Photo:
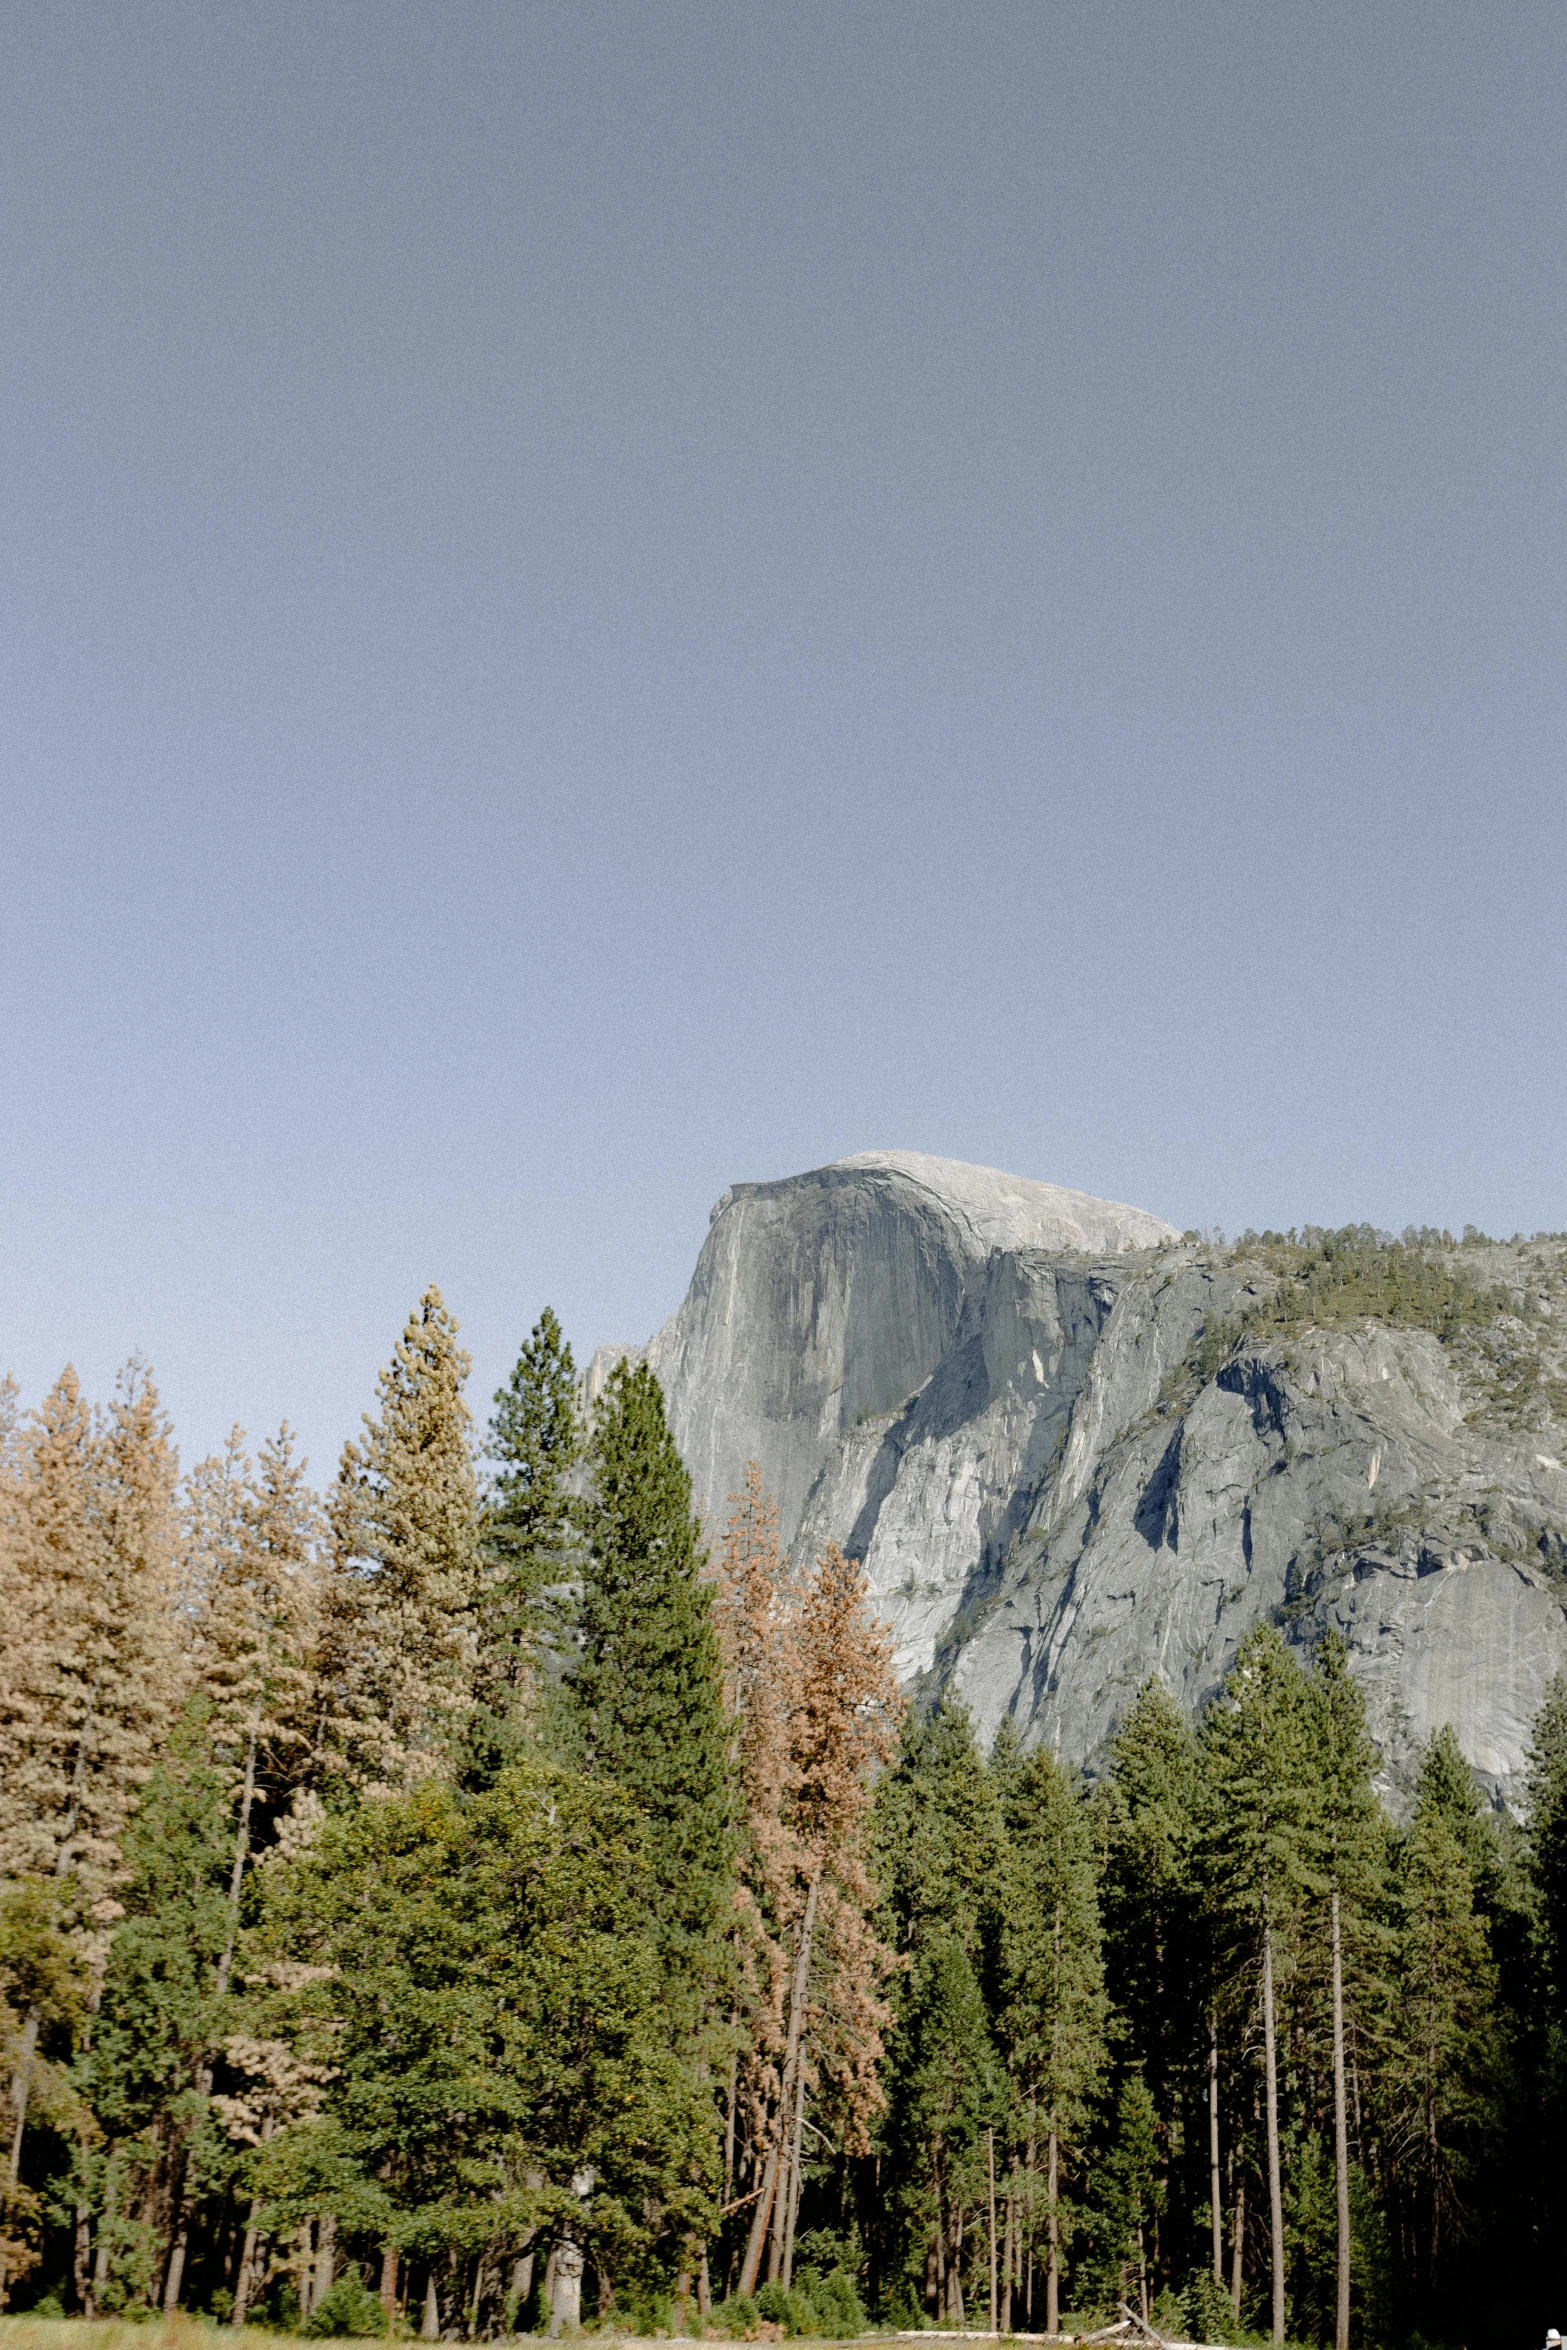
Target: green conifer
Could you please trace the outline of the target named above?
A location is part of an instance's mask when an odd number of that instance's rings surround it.
[[[1094,1804],[1103,1852],[1107,1979],[1117,2008],[1127,2019],[1129,2039],[1155,2112],[1161,2183],[1167,2191],[1174,2143],[1180,2138],[1185,2109],[1196,2104],[1198,2073],[1204,2055],[1213,2055],[1213,1985],[1207,1980],[1199,1926],[1199,1890],[1194,1862],[1199,1804],[1197,1748],[1189,1722],[1157,1674],[1143,1686],[1112,1741],[1110,1770]],[[1157,2273],[1163,2247],[1150,2240],[1144,2255]]]
[[[1313,1744],[1311,1856],[1327,1931],[1329,2017],[1332,2052],[1336,2261],[1334,2350],[1348,2350],[1353,2254],[1348,2109],[1346,1985],[1352,2010],[1356,1985],[1373,1960],[1371,1918],[1378,1896],[1385,1836],[1372,1781],[1377,1755],[1367,1729],[1364,1700],[1348,1669],[1347,1651],[1336,1631],[1330,1631],[1319,1654],[1309,1702],[1309,1726]]]
[[[1488,2147],[1503,2066],[1496,2019],[1496,1970],[1478,1894],[1489,1872],[1488,1836],[1477,1790],[1450,1727],[1442,1729],[1425,1748],[1411,1817],[1398,1851],[1394,1892],[1397,2039],[1391,2065],[1396,2141],[1401,2141],[1406,2230],[1414,2242],[1419,2280],[1434,2297],[1440,2282],[1444,2255],[1464,2225],[1467,2187]]]
[[[1276,1630],[1263,1624],[1243,1641],[1219,1697],[1204,1719],[1200,1744],[1203,1775],[1202,1857],[1212,1926],[1220,1961],[1234,1983],[1260,2004],[1263,2028],[1266,2169],[1269,2201],[1272,2336],[1279,2343],[1285,2338],[1285,2254],[1279,2112],[1278,2012],[1283,1966],[1305,1885],[1311,1800],[1310,1712],[1306,1678]]]
[[[1105,2064],[1108,2002],[1104,1993],[1097,1874],[1087,1818],[1076,1786],[1048,1752],[1039,1749],[1009,1768],[1004,1802],[1006,1835],[999,1900],[999,2032],[1013,2088],[1015,2129],[1023,2134],[1022,2206],[1031,2219],[1036,2207],[1033,2166],[1041,2144],[1044,2156],[1047,2333],[1059,2331],[1062,2173],[1081,2146]]]
[[[514,1754],[534,1708],[537,1653],[541,1639],[558,1648],[564,1643],[569,1612],[559,1592],[580,1573],[582,1507],[574,1485],[585,1442],[572,1355],[553,1310],[546,1307],[520,1352],[508,1383],[496,1393],[485,1456],[493,1466],[483,1512],[484,1580],[479,1604],[473,1748],[487,1751],[490,1776],[506,1754]]]
[[[598,1407],[588,1449],[590,1497],[585,1513],[586,1564],[580,1610],[580,1655],[569,1679],[589,1769],[621,1786],[637,1804],[646,1824],[662,1929],[673,1946],[691,1946],[714,1927],[730,1894],[735,1864],[737,1798],[723,1697],[721,1659],[689,1477],[667,1427],[662,1392],[650,1368],[620,1364],[612,1373]]]
[[[1558,2011],[1567,2011],[1567,1677],[1554,1676],[1534,1725],[1528,1762],[1528,1844],[1530,1873],[1539,1897],[1542,1930],[1540,1948],[1541,1963],[1555,1992]]]

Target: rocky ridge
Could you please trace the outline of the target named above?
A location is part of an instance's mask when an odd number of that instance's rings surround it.
[[[917,1153],[869,1152],[781,1182],[735,1186],[716,1206],[686,1301],[647,1349],[714,1533],[750,1457],[759,1461],[796,1561],[834,1537],[861,1557],[910,1683],[961,1691],[986,1739],[1003,1719],[1092,1767],[1137,1688],[1156,1669],[1194,1713],[1215,1690],[1241,1637],[1264,1618],[1309,1652],[1331,1622],[1344,1635],[1396,1793],[1419,1741],[1447,1721],[1496,1801],[1519,1796],[1531,1721],[1550,1677],[1567,1658],[1567,1240],[1454,1245],[1447,1235],[1263,1237],[1230,1247],[1185,1238],[1143,1211]]]

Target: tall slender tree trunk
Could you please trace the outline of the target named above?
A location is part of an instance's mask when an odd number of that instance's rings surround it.
[[[1279,2137],[1272,1920],[1265,1909],[1263,1918],[1262,1975],[1264,2022],[1267,2166],[1270,2215],[1271,2295],[1272,2340],[1281,2344],[1285,2337],[1285,2293],[1284,2238]]]
[[[1045,2330],[1052,2337],[1059,2333],[1059,2267],[1060,2235],[1057,2203],[1059,2168],[1058,2136],[1052,2112],[1047,2136],[1046,2215],[1047,2237],[1046,2307]]]
[[[236,1948],[244,1871],[250,1848],[250,1826],[254,1802],[259,1726],[254,1718],[250,1727],[241,1800],[228,1894],[225,1940],[214,1981],[214,2000],[221,2001],[226,1993]],[[174,2204],[172,2233],[163,2304],[164,2314],[169,2316],[179,2305],[187,2256],[192,2213],[188,2191],[188,2164],[182,2163]],[[195,2086],[202,2097],[210,2096],[214,2074],[214,2056],[210,2048],[199,2058]]]
[[[962,2251],[964,2227],[963,2207],[960,2203],[953,2209],[951,2253],[948,2264],[948,2302],[951,2321],[958,2328],[966,2327],[966,2309],[962,2286]]]
[[[13,2198],[19,2183],[22,2148],[41,2021],[37,2006],[28,2005],[13,2086],[14,2123],[9,2165],[9,2189]],[[80,1816],[82,1793],[85,1783],[88,1738],[95,1721],[99,1681],[93,1681],[87,1713],[77,1745],[68,1804],[52,1875],[57,1881],[69,1875],[74,1864],[73,1842]]]
[[[9,2193],[14,2198],[19,2182],[22,2152],[31,2081],[40,2030],[40,2015],[36,2007],[29,2006],[25,2017],[16,2066],[13,2089],[14,2115],[8,2174]]]
[[[1035,2185],[1037,2154],[1036,2119],[1036,2099],[1031,2091],[1029,2117],[1029,2133],[1025,2150],[1025,2215],[1024,2222],[1025,2248],[1024,2293],[1026,2322],[1031,2329],[1033,2321],[1037,2218],[1035,2202]]]
[[[989,2224],[989,2326],[992,2333],[997,2332],[999,2315],[994,2146],[994,2126],[987,2127],[988,2218]]]
[[[108,2282],[116,2214],[118,2179],[112,2151],[105,2169],[104,2208],[100,2215],[92,2278],[90,2314],[96,2314]]]
[[[821,1873],[819,1866],[809,1885],[798,1945],[792,1983],[784,2068],[778,2115],[765,2163],[762,2184],[747,2241],[738,2288],[742,2296],[755,2291],[764,2246],[768,2241],[781,2164],[789,2132],[789,2116],[793,2102],[812,1952],[812,1944]]]
[[[727,2206],[733,2196],[736,2141],[736,2116],[738,2077],[738,2045],[731,2047],[725,2111],[724,2164],[722,2204]],[[738,2015],[734,2020],[734,2028],[738,2030]]]
[[[257,2221],[258,2204],[252,2201],[247,2220],[236,2277],[234,2295],[230,2316],[230,2326],[236,2329],[244,2327],[253,2285],[253,2276],[259,2240]]]
[[[803,2143],[805,2088],[805,2069],[802,2063],[797,2069],[796,2090],[796,2106],[793,2127],[781,2270],[781,2280],[786,2290],[791,2287],[794,2242],[803,2181]]]
[[[1215,2281],[1222,2284],[1223,2262],[1219,2105],[1219,2074],[1216,2012],[1210,2008],[1209,2027],[1208,2097],[1212,2268]]]
[[[1244,2170],[1237,2177],[1232,2243],[1231,2303],[1237,2326],[1240,2319],[1243,2295],[1243,2253],[1245,2222],[1245,2185]]]
[[[179,2306],[189,2239],[189,2203],[184,2190],[188,2166],[182,2155],[180,2162],[174,2202],[174,2222],[166,2270],[162,2307],[164,2316],[169,2317]]]
[[[318,2244],[311,2304],[312,2310],[318,2308],[335,2281],[336,2269],[336,2232],[335,2219],[331,2214],[323,2215],[318,2227]]]
[[[1012,2332],[1014,2277],[1017,2255],[1016,2227],[1015,2158],[1009,2176],[1004,2211],[1003,2279],[1000,2316],[1000,2331],[1009,2336]]]
[[[1337,2237],[1337,2289],[1335,2350],[1348,2350],[1350,2317],[1351,2243],[1341,1921],[1340,1894],[1335,1886],[1331,1898],[1333,2070]]]
[[[93,2316],[91,2276],[91,2214],[86,2204],[77,2204],[74,2215],[73,2260],[73,2284],[78,2304],[85,2316]]]

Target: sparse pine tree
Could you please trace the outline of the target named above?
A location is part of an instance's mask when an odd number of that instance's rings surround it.
[[[0,1801],[0,1863],[8,1876],[53,1881],[52,1915],[95,1980],[100,1981],[114,1921],[121,1915],[125,1835],[181,1689],[173,1610],[175,1454],[167,1421],[149,1375],[135,1362],[122,1375],[110,1410],[95,1423],[68,1368],[21,1437],[6,1530],[20,1618],[8,1694],[9,1773]],[[35,2004],[24,2014],[13,2070],[9,2195],[14,2206],[43,2013]]]
[[[405,1786],[449,1767],[472,1702],[475,1609],[479,1582],[479,1506],[471,1449],[471,1420],[461,1392],[470,1366],[438,1288],[429,1288],[411,1317],[391,1362],[378,1378],[379,1415],[366,1418],[364,1440],[347,1444],[329,1507],[334,1565],[325,1596],[321,1658],[323,1730],[339,1766],[353,1781]]]

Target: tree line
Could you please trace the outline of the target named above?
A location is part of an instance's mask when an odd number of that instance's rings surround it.
[[[1131,1698],[1105,1767],[1092,1782],[1004,1724],[986,1754],[961,1703],[906,1706],[858,1564],[835,1547],[794,1568],[754,1468],[710,1557],[653,1373],[623,1363],[589,1410],[556,1317],[540,1317],[476,1447],[456,1326],[436,1290],[419,1301],[325,1498],[312,1492],[287,1429],[250,1455],[241,1434],[183,1478],[152,1378],[133,1364],[105,1409],[90,1408],[69,1369],[25,1420],[10,1387],[0,1440],[0,1985],[10,2084],[0,2284],[14,2305],[97,2314],[194,2307],[236,2324],[474,2339],[577,2320],[844,2335],[877,2320],[1048,2333],[1124,2302],[1167,2331],[1345,2345],[1481,2339],[1535,2308],[1562,2209],[1560,2007],[1567,1908],[1567,1692],[1554,1688],[1536,1731],[1528,1822],[1486,1809],[1451,1731],[1434,1738],[1397,1816],[1384,1803],[1358,1691],[1331,1636],[1307,1666],[1271,1627],[1253,1633],[1196,1726],[1156,1680]]]

